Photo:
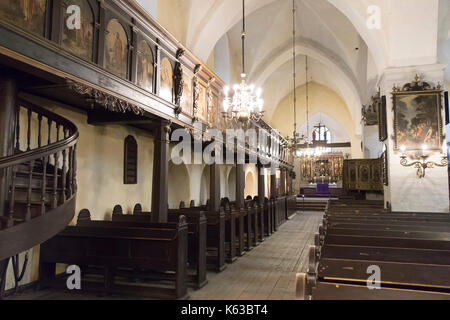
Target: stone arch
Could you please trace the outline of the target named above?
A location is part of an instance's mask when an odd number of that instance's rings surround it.
[[[227,194],[228,198],[232,201],[235,201],[236,199],[236,168],[237,167],[233,166],[228,174],[227,181],[228,179],[228,190]]]
[[[252,198],[257,195],[257,184],[255,184],[255,177],[252,171],[248,171],[246,174],[245,182],[245,186],[244,193],[245,199],[247,196],[251,196]]]
[[[208,199],[209,199],[210,185],[210,167],[209,165],[205,165],[203,169],[200,184],[200,197],[199,201],[200,201],[199,205],[205,205]]]
[[[189,204],[190,200],[190,179],[189,172],[185,164],[176,165],[171,161],[169,164],[168,190],[168,196],[169,208],[173,209],[177,209],[179,207],[180,201],[184,201],[185,203]]]

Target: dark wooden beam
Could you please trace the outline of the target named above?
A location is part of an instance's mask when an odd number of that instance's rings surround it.
[[[240,209],[244,208],[245,199],[244,198],[245,178],[244,165],[242,164],[237,164],[236,167],[236,205],[238,209]]]
[[[318,142],[311,144],[309,146],[311,148],[319,147],[330,148],[343,148],[352,147],[351,142],[341,143],[316,143]],[[308,146],[307,144],[300,144],[296,146],[299,148],[307,148]]]
[[[210,211],[215,214],[219,213],[220,203],[220,168],[218,164],[214,164],[210,165]]]
[[[277,196],[276,183],[276,171],[271,171],[270,189],[270,198],[274,198],[274,200]]]
[[[264,166],[263,166],[259,164],[257,165],[258,177],[258,197],[260,205],[262,205],[264,204],[265,194],[265,184],[264,186],[265,181]]]
[[[131,112],[123,113],[110,112],[101,110],[92,110],[88,112],[88,124],[95,125],[120,124],[140,125],[145,124],[156,125],[155,120],[150,119],[141,115],[137,115]]]
[[[14,150],[16,122],[17,113],[16,104],[17,91],[18,91],[16,80],[9,78],[2,78],[0,80],[0,137],[0,158],[13,155]],[[0,170],[0,216],[7,216],[6,204],[8,196],[10,175],[10,170],[6,169],[4,170]]]
[[[167,222],[168,212],[168,170],[169,162],[170,128],[171,122],[166,120],[161,120],[159,124],[155,129],[154,150],[153,176],[152,189],[152,220],[155,222]]]
[[[286,178],[287,172],[285,168],[281,168],[280,171],[280,194],[281,196],[285,196],[286,194]]]

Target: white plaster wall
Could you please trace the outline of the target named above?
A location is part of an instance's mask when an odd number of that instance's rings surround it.
[[[244,196],[246,197],[249,195],[253,197],[258,195],[258,171],[256,165],[252,164],[247,164],[244,166],[245,178],[245,183]]]
[[[365,126],[364,129],[364,140],[363,142],[365,151],[364,158],[368,158],[373,159],[379,158],[382,154],[383,150],[383,145],[379,140],[379,129],[377,125],[373,126]]]
[[[136,0],[149,14],[155,18],[157,18],[158,14],[158,0]]]

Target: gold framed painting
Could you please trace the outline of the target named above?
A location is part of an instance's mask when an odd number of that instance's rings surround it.
[[[442,106],[441,90],[431,90],[429,91],[401,91],[393,93],[394,129],[394,148],[397,150],[403,146],[409,151],[421,150],[424,145],[431,150],[440,150],[442,146],[442,118],[441,114]]]

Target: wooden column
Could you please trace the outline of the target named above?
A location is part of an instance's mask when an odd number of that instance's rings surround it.
[[[260,164],[257,165],[258,177],[258,196],[259,204],[258,202],[260,212],[259,219],[260,239],[258,240],[263,241],[264,241],[264,213],[265,207],[264,209],[265,191],[265,186],[264,184],[265,180],[264,167]]]
[[[163,119],[155,126],[154,155],[153,172],[152,195],[152,221],[157,222],[167,222],[168,210],[168,171],[169,161],[170,129],[171,122]]]
[[[270,197],[274,203],[273,209],[271,217],[272,226],[274,231],[278,231],[278,213],[277,202],[276,177],[276,171],[272,172],[271,173],[271,178],[270,185],[271,183],[270,192]]]
[[[61,42],[61,32],[62,28],[61,28],[63,16],[62,15],[62,5],[61,0],[53,0],[52,4],[51,29],[50,37],[51,41],[56,42],[54,43],[60,44]],[[68,8],[63,8],[66,9]]]
[[[131,65],[130,72],[130,81],[136,84],[137,82],[138,62],[137,63],[138,55],[138,28],[134,25],[132,28],[132,36],[130,49],[131,53],[130,54],[131,57],[130,62],[131,60],[130,67]]]
[[[106,30],[106,10],[104,1],[103,0],[99,2],[100,6],[99,22],[96,26],[98,30],[98,44],[96,60],[98,65],[102,67],[104,67],[105,59],[104,60],[105,52]]]
[[[0,154],[0,158],[7,156],[13,155],[14,151],[15,132],[15,128],[17,112],[16,105],[17,87],[17,83],[15,80],[8,78],[0,78]],[[9,170],[4,169],[0,171],[0,216],[7,216],[6,203],[8,198],[8,194],[10,174]]]
[[[245,204],[244,196],[245,180],[245,175],[244,168],[243,164],[237,164],[236,167],[236,209],[239,210],[239,222],[238,220],[239,236],[240,234],[239,241],[238,250],[237,255],[241,256],[245,254],[244,243],[244,239],[242,236],[244,233],[244,219],[243,212]]]
[[[285,168],[281,168],[280,171],[280,196],[285,196],[287,195],[286,188],[286,172],[287,172]]]
[[[217,241],[216,247],[218,248],[216,270],[220,272],[225,269],[226,265],[225,260],[225,215],[224,211],[220,207],[220,169],[219,165],[214,163],[215,164],[210,165],[210,206],[209,210],[211,216],[217,216],[218,222],[218,229],[215,238]]]
[[[214,164],[210,165],[210,211],[214,213],[218,213],[220,206],[220,168],[218,164]]]
[[[258,175],[258,194],[259,204],[262,205],[264,204],[265,194],[265,184],[264,186],[265,180],[264,167],[260,164],[257,165]]]
[[[236,204],[237,208],[244,208],[245,202],[244,196],[245,182],[245,178],[244,165],[242,164],[237,164],[236,167]]]
[[[276,199],[277,195],[276,184],[276,171],[272,172],[271,171],[270,188],[270,198]]]

